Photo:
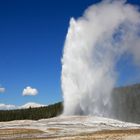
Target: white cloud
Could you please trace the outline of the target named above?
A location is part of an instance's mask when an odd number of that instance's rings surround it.
[[[4,93],[5,92],[5,88],[4,87],[0,87],[0,93]]]
[[[32,107],[30,108],[36,108],[40,107],[47,106],[47,105],[37,103],[31,102],[29,102],[25,104],[20,106],[13,105],[9,104],[5,104],[1,103],[0,106],[0,110],[6,110],[19,109],[24,109]]]
[[[5,110],[16,109],[16,106],[14,105],[7,104],[9,105],[5,104],[0,104],[0,110]]]
[[[22,95],[25,96],[29,96],[27,95],[34,96],[38,94],[38,90],[35,88],[33,88],[29,86],[27,86],[23,91]]]

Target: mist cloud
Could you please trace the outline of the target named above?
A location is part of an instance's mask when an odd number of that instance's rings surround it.
[[[61,78],[62,82],[62,87],[64,102],[64,115],[85,114],[92,114],[102,116],[111,116],[111,105],[110,96],[111,92],[115,85],[117,77],[117,72],[115,69],[116,64],[121,58],[121,57],[127,53],[133,56],[133,60],[136,65],[140,65],[140,14],[137,7],[125,3],[127,2],[122,0],[118,1],[106,0],[100,3],[93,5],[86,9],[82,17],[77,19],[71,18],[70,22],[70,26],[67,33],[63,55],[62,62],[62,74]]]

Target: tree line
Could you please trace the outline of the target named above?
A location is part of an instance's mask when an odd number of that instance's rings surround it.
[[[58,102],[60,103],[56,103],[48,106],[36,108],[31,108],[31,107],[27,109],[23,109],[9,110],[0,110],[0,121],[5,121],[20,120],[36,120],[48,118],[55,117],[61,114],[63,110],[63,107],[62,102]]]

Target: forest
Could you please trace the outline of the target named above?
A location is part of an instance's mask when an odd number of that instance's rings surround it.
[[[48,106],[36,108],[31,108],[31,107],[27,109],[23,109],[9,110],[0,110],[0,121],[5,121],[20,120],[36,120],[48,118],[55,117],[61,114],[63,109],[63,107],[62,102],[59,102]]]

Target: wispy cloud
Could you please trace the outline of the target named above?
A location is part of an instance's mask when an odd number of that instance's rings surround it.
[[[27,86],[23,91],[22,95],[25,96],[34,96],[38,94],[38,90],[35,88],[33,88],[29,86]]]
[[[6,89],[4,87],[0,87],[0,93],[4,93]]]

